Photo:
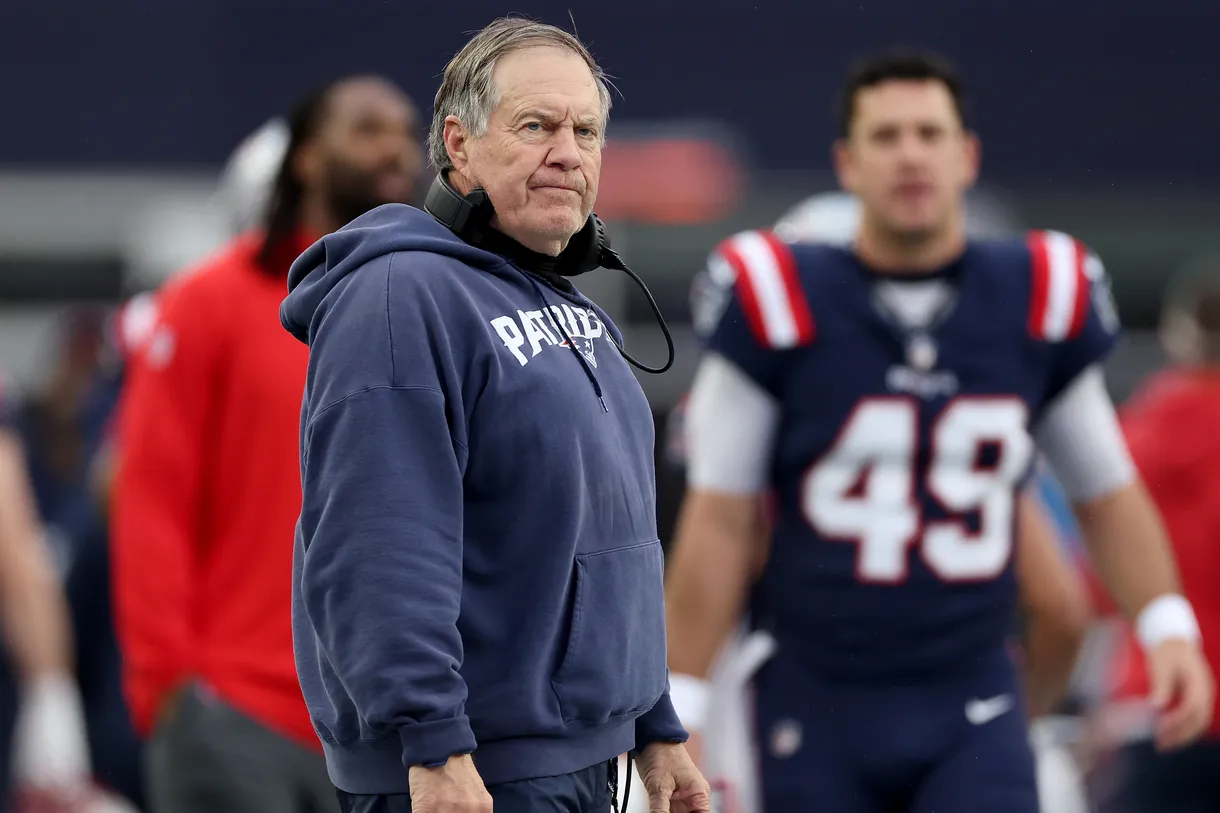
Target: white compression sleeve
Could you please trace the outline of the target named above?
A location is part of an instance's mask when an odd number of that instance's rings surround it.
[[[1067,494],[1075,501],[1086,502],[1108,494],[1133,482],[1136,474],[1113,404],[1106,389],[1102,369],[1095,365],[1087,368],[1065,389],[1048,409],[1035,431],[1035,440]]]
[[[763,491],[767,488],[773,446],[779,419],[779,403],[730,361],[716,354],[708,354],[700,362],[690,396],[687,414],[688,484],[693,488],[738,494],[749,494]]]

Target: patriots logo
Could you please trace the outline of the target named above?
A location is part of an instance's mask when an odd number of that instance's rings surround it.
[[[593,340],[585,337],[571,336],[571,344],[595,369],[598,365],[595,355],[595,349]],[[569,347],[569,341],[566,340],[559,343],[560,347]]]

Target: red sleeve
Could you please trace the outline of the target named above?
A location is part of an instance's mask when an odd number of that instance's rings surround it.
[[[198,276],[169,292],[155,329],[139,352],[130,356],[118,418],[118,466],[112,514],[112,552],[116,625],[123,656],[125,690],[138,731],[149,732],[166,697],[191,671],[192,564],[199,545],[209,402],[213,395],[218,342],[215,313]]]
[[[1121,423],[1132,459],[1144,483],[1159,505],[1166,495],[1172,497],[1177,490],[1197,479],[1196,467],[1214,454],[1215,445],[1198,439],[1208,437],[1212,429],[1210,416],[1202,423],[1198,422],[1190,412],[1170,409],[1156,413],[1134,412],[1120,415]]]

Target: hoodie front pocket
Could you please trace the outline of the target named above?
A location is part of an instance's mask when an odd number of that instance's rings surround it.
[[[663,580],[663,553],[658,540],[645,544],[577,556],[575,560],[576,582],[570,632],[564,657],[552,681],[565,722],[597,722],[647,711],[659,698],[666,686],[666,658]]]

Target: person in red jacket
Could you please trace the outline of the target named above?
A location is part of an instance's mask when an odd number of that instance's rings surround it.
[[[129,359],[117,428],[117,466],[111,517],[116,622],[124,660],[126,693],[137,729],[149,737],[147,761],[149,799],[154,813],[318,813],[338,806],[296,676],[290,618],[293,535],[301,504],[298,427],[309,352],[279,325],[289,266],[314,240],[378,205],[411,200],[421,163],[418,113],[403,92],[385,79],[358,76],[333,83],[300,102],[289,120],[290,138],[262,229],[245,233],[194,268],[173,278],[157,293],[156,324]]]
[[[1131,454],[1166,524],[1180,568],[1185,595],[1195,609],[1206,657],[1213,670],[1220,669],[1220,498],[1220,256],[1201,262],[1172,287],[1162,321],[1161,340],[1173,366],[1153,376],[1126,404],[1120,416]],[[1114,654],[1112,665],[1113,695],[1102,719],[1111,737],[1123,743],[1117,763],[1120,785],[1113,801],[1116,813],[1181,813],[1198,810],[1220,810],[1220,714],[1214,713],[1208,733],[1196,743],[1177,752],[1161,753],[1155,748],[1152,707],[1174,699],[1149,697],[1149,673],[1139,645],[1140,629],[1128,629],[1127,638]]]

